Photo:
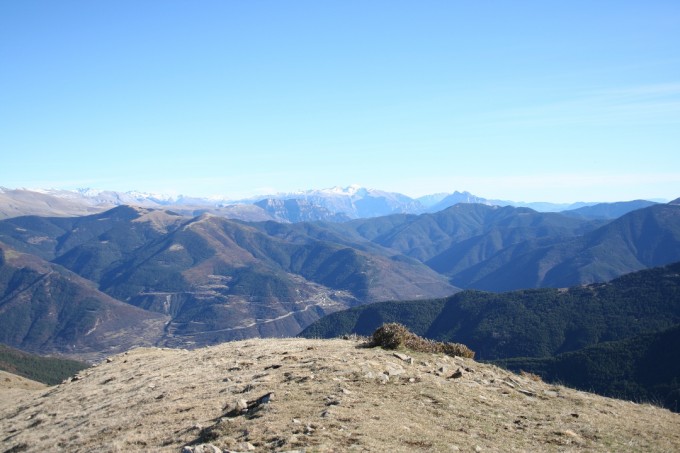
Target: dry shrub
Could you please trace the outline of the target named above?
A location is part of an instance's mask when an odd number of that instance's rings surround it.
[[[380,346],[386,349],[391,349],[406,348],[414,351],[436,353],[443,353],[450,356],[457,356],[469,358],[474,358],[475,353],[466,346],[459,343],[450,343],[438,342],[423,338],[411,332],[404,326],[398,323],[384,324],[375,331],[372,336],[372,346]]]
[[[520,375],[529,379],[535,382],[539,382],[542,381],[542,377],[538,375],[533,373],[522,370],[520,370]]]

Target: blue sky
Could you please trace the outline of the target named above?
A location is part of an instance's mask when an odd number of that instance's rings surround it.
[[[0,1],[0,187],[92,188],[238,197],[262,193],[355,184],[417,196],[465,189],[479,196],[526,201],[603,201],[680,197],[680,1],[352,1],[41,1]]]

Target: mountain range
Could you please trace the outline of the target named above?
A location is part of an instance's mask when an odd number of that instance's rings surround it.
[[[569,215],[522,208],[460,203],[435,213],[391,215],[342,221],[308,221],[308,202],[296,201],[297,223],[269,221],[247,222],[209,213],[193,216],[172,210],[122,206],[95,214],[75,216],[21,216],[0,220],[0,326],[4,329],[0,341],[32,352],[80,352],[89,357],[135,343],[192,347],[257,336],[291,336],[327,314],[353,307],[386,300],[431,299],[455,294],[460,288],[502,291],[525,288],[562,287],[606,281],[623,274],[680,260],[680,204],[655,204],[632,211],[612,220],[590,215]],[[293,210],[287,201],[262,203],[274,216],[281,209]]]
[[[302,229],[285,231],[284,223],[247,224],[208,214],[187,218],[173,212],[121,206],[100,214],[73,218],[25,216],[0,221],[0,242],[2,246],[0,305],[1,342],[33,351],[107,350],[121,339],[109,337],[109,323],[125,317],[130,319],[118,326],[133,343],[137,337],[170,345],[200,345],[255,336],[291,336],[324,314],[359,304],[408,296],[417,298],[447,295],[457,290],[443,277],[417,261],[395,257],[369,244],[355,247],[306,234]],[[44,296],[45,291],[63,286],[68,290],[51,292],[50,297]],[[80,298],[73,297],[80,294],[87,305],[80,309]],[[72,317],[62,313],[69,310],[77,310]],[[101,344],[102,339],[111,338],[111,342]],[[75,344],[75,335],[84,344]]]
[[[249,221],[259,221],[272,220],[281,222],[320,221],[341,222],[350,219],[378,217],[393,214],[419,214],[439,211],[460,203],[472,203],[501,206],[528,207],[540,212],[559,212],[580,209],[574,215],[583,217],[612,219],[632,210],[651,205],[651,201],[638,200],[629,202],[599,204],[591,202],[564,204],[537,202],[526,203],[482,198],[466,192],[440,193],[414,198],[398,193],[353,186],[324,189],[272,194],[245,199],[209,198],[152,194],[133,191],[127,192],[104,191],[91,189],[80,189],[75,191],[46,189],[34,190],[0,188],[0,218],[13,217],[23,215],[82,215],[98,212],[122,205],[127,205],[151,208],[169,209],[187,216],[196,216],[206,212],[224,217]],[[582,208],[593,207],[587,210]]]

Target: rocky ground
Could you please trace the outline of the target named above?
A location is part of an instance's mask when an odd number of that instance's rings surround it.
[[[517,375],[473,360],[428,353],[367,348],[355,340],[260,339],[229,343],[198,350],[138,349],[116,356],[82,372],[72,381],[45,389],[0,392],[0,438],[3,452],[38,451],[101,452],[124,451],[212,452],[217,451],[406,451],[680,451],[680,415],[649,405],[614,400],[541,382],[531,375]]]

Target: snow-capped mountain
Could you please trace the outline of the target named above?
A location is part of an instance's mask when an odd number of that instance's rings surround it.
[[[249,221],[271,220],[297,222],[302,219],[339,221],[350,219],[375,217],[393,214],[416,214],[437,212],[460,203],[475,203],[500,206],[528,207],[540,212],[551,211],[557,212],[595,204],[588,203],[559,204],[543,202],[517,202],[479,197],[466,191],[428,195],[415,199],[403,194],[368,188],[357,185],[337,186],[327,188],[277,193],[236,200],[223,196],[198,197],[152,193],[136,191],[120,192],[87,188],[75,190],[47,189],[0,189],[0,201],[6,200],[11,209],[0,210],[0,217],[30,214],[41,214],[49,210],[51,206],[60,206],[57,215],[78,214],[85,209],[89,212],[99,211],[122,205],[130,205],[152,208],[170,209],[185,215],[197,215],[206,212],[225,217]],[[272,203],[275,199],[282,203]]]
[[[330,188],[284,193],[262,196],[251,200],[251,202],[267,199],[291,199],[304,200],[308,203],[322,207],[333,213],[342,214],[350,218],[361,218],[374,217],[398,213],[421,213],[425,211],[424,206],[418,201],[403,194],[366,188],[356,185],[351,185],[346,187],[335,186]],[[247,200],[239,200],[243,202]]]

